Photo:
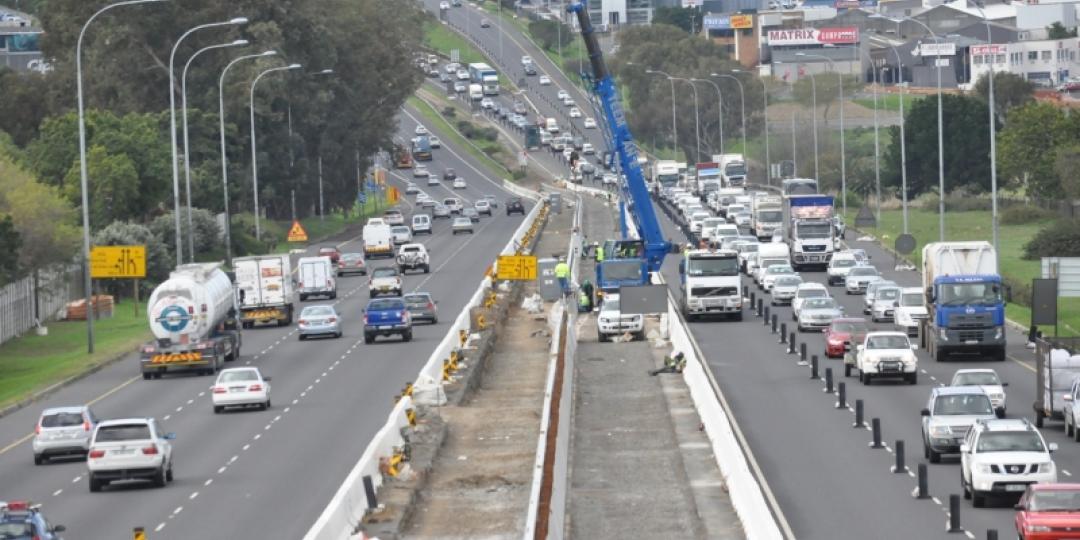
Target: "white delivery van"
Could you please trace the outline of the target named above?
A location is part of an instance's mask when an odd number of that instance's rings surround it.
[[[329,257],[323,256],[321,257],[308,257],[300,258],[298,262],[298,289],[300,300],[303,301],[312,296],[321,296],[332,299],[336,298],[336,282],[334,278],[334,267]]]
[[[275,322],[278,326],[291,324],[293,317],[293,298],[290,259],[287,254],[276,255],[256,256],[234,258],[232,264],[235,274],[235,284],[240,312],[240,320],[244,328],[250,328],[257,323]]]
[[[546,131],[553,134],[555,133],[559,133],[560,129],[557,123],[555,118],[547,118],[545,123],[545,127]]]
[[[431,221],[430,216],[426,214],[417,214],[412,216],[412,231],[413,235],[417,235],[421,233],[432,234]]]
[[[381,219],[371,218],[365,226],[362,233],[364,245],[364,252],[365,258],[371,258],[381,256],[390,257],[394,257],[392,231],[391,226],[387,224]]]

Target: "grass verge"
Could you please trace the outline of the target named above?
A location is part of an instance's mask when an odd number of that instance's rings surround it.
[[[1032,279],[1040,276],[1040,260],[1022,260],[1023,248],[1046,222],[1018,225],[999,225],[1000,268],[1003,276],[1012,283],[1019,285],[1029,285]],[[987,240],[992,237],[990,212],[986,211],[946,212],[946,238],[954,241]],[[937,212],[911,208],[909,212],[909,233],[916,238],[917,247],[910,257],[917,266],[921,264],[922,247],[927,243],[936,241],[939,236]],[[881,239],[885,245],[892,247],[894,240],[903,231],[902,214],[900,210],[881,210],[881,222],[877,228],[866,229],[865,232]],[[1059,330],[1062,335],[1080,335],[1080,298],[1060,298],[1059,303]],[[1030,320],[1029,299],[1018,293],[1007,307],[1007,313],[1010,319],[1027,326]],[[853,223],[858,210],[850,207],[846,218],[847,223]],[[1042,329],[1049,334],[1053,329]]]
[[[454,145],[470,154],[497,176],[508,177],[513,173],[489,156],[474,143],[466,138],[453,126],[433,107],[426,101],[411,95],[408,99],[408,103],[420,113],[428,124],[438,126],[450,139]],[[495,141],[493,145],[499,145]]]
[[[878,97],[878,106],[879,110],[894,111],[899,111],[901,100],[901,94],[881,93]],[[911,110],[915,102],[925,98],[925,96],[919,95],[903,94],[903,100],[905,111]],[[873,98],[861,98],[853,99],[852,102],[873,110],[874,105]]]
[[[95,320],[95,353],[88,355],[86,351],[86,323],[82,321],[63,322],[59,321],[49,324],[47,337],[29,333],[0,345],[0,410],[12,404],[29,397],[38,390],[101,365],[106,362],[131,351],[141,343],[151,338],[143,305],[139,305],[139,315],[135,314],[132,300],[115,305],[113,318]]]

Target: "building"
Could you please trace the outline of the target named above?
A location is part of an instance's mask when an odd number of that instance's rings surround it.
[[[868,64],[862,48],[859,28],[854,26],[838,27],[824,27],[803,26],[798,28],[783,27],[771,28],[763,31],[765,42],[763,61],[769,63],[768,74],[792,84],[803,76],[835,71],[845,74],[859,75]]]
[[[1023,41],[985,45],[970,48],[970,62],[973,75],[976,79],[991,68],[991,64],[995,72],[1009,72],[1020,76],[1042,87],[1051,87],[1061,84],[1070,78],[1080,75],[1080,38],[1068,38],[1059,40],[1045,40]]]
[[[0,6],[0,67],[6,67],[16,71],[47,71],[52,68],[45,60],[39,46],[39,39],[42,33],[41,29],[33,24],[32,19],[27,15]]]
[[[608,30],[614,30],[623,25],[642,25],[651,23],[653,16],[655,4],[654,0],[590,0],[587,5],[591,23],[598,28]]]
[[[758,37],[755,31],[755,15],[751,13],[736,13],[734,14],[706,14],[703,18],[703,30],[712,41],[724,48],[730,58],[734,59],[747,68],[757,65],[760,59]]]

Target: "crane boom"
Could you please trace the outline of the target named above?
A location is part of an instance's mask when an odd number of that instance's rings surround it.
[[[644,246],[644,253],[650,273],[659,271],[665,256],[671,249],[671,245],[663,236],[638,158],[637,150],[625,118],[625,114],[613,79],[608,71],[584,2],[572,2],[566,8],[568,12],[576,14],[592,68],[592,90],[597,97],[608,125],[612,145],[618,157],[620,167],[627,179],[621,187],[624,200],[629,201],[629,210]]]

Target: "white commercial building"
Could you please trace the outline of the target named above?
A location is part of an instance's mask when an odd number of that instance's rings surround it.
[[[1073,76],[1080,76],[1080,39],[1075,38],[1056,40],[1023,41],[1005,44],[983,45],[972,46],[969,50],[972,80],[976,80],[988,71],[992,62],[994,71],[1014,73],[1040,86],[1049,87],[1059,84]]]
[[[594,27],[607,30],[613,30],[623,25],[641,25],[650,24],[653,16],[654,4],[653,0],[592,0],[587,3],[590,20]]]

